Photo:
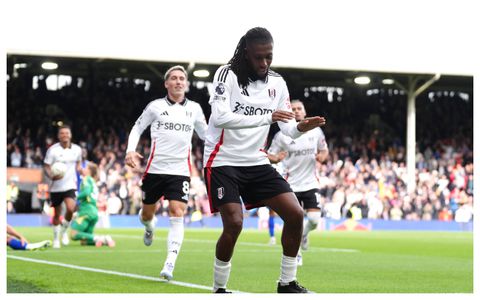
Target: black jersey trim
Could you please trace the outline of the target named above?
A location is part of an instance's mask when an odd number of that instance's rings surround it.
[[[225,83],[228,73],[230,69],[230,67],[229,66],[225,66],[219,73],[218,78],[217,76],[217,81]]]
[[[171,106],[172,105],[174,105],[178,102],[173,101],[166,96],[165,99],[167,103]],[[187,101],[187,98],[184,98],[181,102],[177,103],[183,106],[185,106]]]
[[[282,77],[280,74],[272,70],[269,70],[268,73],[269,76],[280,77]]]

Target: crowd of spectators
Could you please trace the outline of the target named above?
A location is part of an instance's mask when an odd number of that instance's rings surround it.
[[[382,129],[382,124],[372,129],[366,127],[363,134],[358,134],[358,126],[331,126],[342,122],[333,120],[325,131],[331,155],[325,164],[318,164],[318,175],[321,186],[323,212],[325,217],[336,219],[345,218],[349,210],[357,218],[400,220],[471,220],[473,216],[473,142],[470,133],[458,135],[453,131],[443,133],[443,137],[423,142],[418,144],[416,160],[416,179],[417,187],[414,193],[407,193],[406,185],[405,146],[400,137]],[[116,214],[136,214],[141,206],[142,193],[140,186],[144,165],[150,151],[149,131],[144,132],[137,149],[146,158],[142,165],[135,170],[124,165],[124,160],[128,131],[137,117],[148,102],[165,94],[162,81],[152,83],[147,92],[144,85],[137,85],[130,81],[101,81],[94,83],[87,81],[80,87],[75,82],[57,91],[48,91],[40,81],[38,89],[33,90],[28,80],[10,79],[7,84],[7,165],[13,167],[41,168],[46,149],[56,141],[56,121],[61,120],[72,125],[73,141],[82,147],[84,159],[98,163],[100,172],[98,204],[100,211]],[[190,213],[199,212],[209,216],[209,205],[202,173],[203,142],[194,136],[192,151],[192,164],[191,195],[188,208]],[[200,90],[192,87],[187,95],[200,103],[204,109],[208,119],[210,112],[208,106],[208,93],[205,88]],[[350,111],[355,112],[355,102],[345,98],[338,106],[338,110],[347,105]],[[168,201],[159,201],[158,213],[166,215]],[[389,120],[382,120],[387,126]]]

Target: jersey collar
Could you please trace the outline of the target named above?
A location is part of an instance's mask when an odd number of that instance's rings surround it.
[[[175,105],[177,102],[174,101],[168,98],[170,97],[166,96],[165,98],[168,104],[171,105]],[[184,98],[181,102],[177,103],[183,106],[185,106],[185,105],[187,101],[186,100],[188,99]]]
[[[262,79],[255,75],[249,75],[248,79],[249,81],[250,82],[261,81],[265,83],[269,83],[268,82],[269,73],[268,72],[264,79]]]
[[[60,147],[63,149],[71,149],[72,147],[72,142],[69,143],[69,146],[65,147],[63,147],[62,143],[59,142]]]

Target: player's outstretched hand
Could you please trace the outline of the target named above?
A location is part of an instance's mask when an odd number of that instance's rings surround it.
[[[285,122],[287,122],[295,117],[295,115],[293,112],[278,110],[276,111],[274,111],[272,115],[272,121],[275,122],[279,121],[287,123]]]
[[[138,160],[143,158],[143,156],[136,152],[132,151],[131,151],[129,152],[128,152],[125,158],[125,164],[132,168],[134,168],[138,165],[136,163]]]
[[[326,120],[324,117],[316,116],[314,117],[306,118],[298,123],[297,125],[297,129],[301,132],[305,132],[324,125],[326,124]]]

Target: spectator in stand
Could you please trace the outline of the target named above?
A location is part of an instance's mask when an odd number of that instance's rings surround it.
[[[7,194],[6,200],[7,202],[7,213],[13,213],[15,212],[15,208],[14,208],[16,200],[18,199],[19,193],[19,189],[17,185],[18,181],[18,177],[14,176],[12,176],[8,185],[6,190]]]
[[[23,156],[21,152],[19,147],[16,145],[14,145],[14,151],[11,153],[10,158],[11,166],[14,167],[21,167],[22,165],[22,158]]]

